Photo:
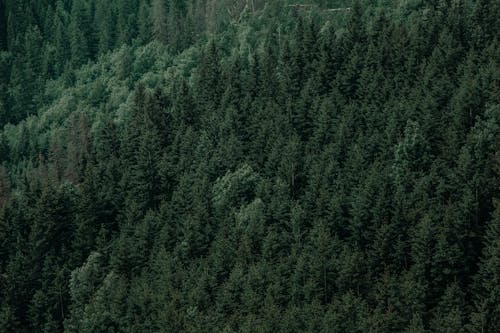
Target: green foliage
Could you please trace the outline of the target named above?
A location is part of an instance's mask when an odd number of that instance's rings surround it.
[[[495,1],[355,1],[95,0],[23,1],[0,0],[0,332],[482,332],[499,332],[499,162],[498,27],[499,8]]]

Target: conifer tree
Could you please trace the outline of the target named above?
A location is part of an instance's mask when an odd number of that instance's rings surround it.
[[[150,17],[152,24],[152,30],[153,36],[155,40],[161,43],[167,43],[168,39],[167,20],[167,9],[166,5],[165,0],[152,0],[151,13]]]
[[[212,39],[204,49],[201,59],[197,75],[197,86],[200,91],[196,91],[198,101],[200,106],[203,106],[205,109],[213,111],[218,106],[220,97],[220,87],[219,87],[221,76],[221,72],[219,60],[219,52],[214,40]]]
[[[105,2],[97,1],[96,6],[94,20],[95,32],[97,43],[97,49],[99,54],[105,53],[113,48],[115,44],[115,39],[116,37],[114,23],[115,17],[113,13],[112,3],[108,1]]]
[[[71,56],[71,65],[76,68],[84,64],[91,54],[90,51],[89,40],[85,30],[89,28],[89,23],[86,5],[83,0],[76,0],[72,2],[71,15],[71,22],[69,28],[69,33]]]

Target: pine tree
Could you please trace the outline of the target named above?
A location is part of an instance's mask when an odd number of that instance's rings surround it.
[[[54,47],[55,51],[55,56],[53,61],[54,73],[57,76],[62,74],[66,66],[66,64],[70,58],[72,54],[71,47],[67,47],[70,42],[70,32],[68,32],[68,27],[70,19],[68,14],[64,8],[62,1],[57,1],[55,10],[54,19],[51,30],[52,32],[52,43]]]
[[[118,1],[117,16],[117,29],[118,45],[129,44],[137,37],[138,30],[137,15],[139,11],[139,6],[137,1],[125,0]]]
[[[89,28],[90,24],[87,11],[88,10],[87,5],[83,0],[76,0],[72,2],[71,15],[71,22],[69,28],[70,49],[71,55],[71,64],[73,68],[77,68],[84,64],[88,60],[91,55],[91,49],[89,45],[90,40],[88,34],[86,33]]]
[[[438,306],[434,311],[435,315],[430,325],[435,332],[465,332],[464,327],[464,294],[460,288],[456,283],[454,283],[447,287],[443,296]]]
[[[212,39],[205,47],[203,51],[198,69],[196,86],[198,89],[196,93],[199,106],[212,111],[219,105],[220,99],[220,92],[221,90],[219,86],[221,78],[221,70],[219,60],[219,52],[214,40]]]
[[[500,301],[500,294],[498,289],[500,276],[500,264],[499,260],[500,244],[500,206],[496,202],[496,207],[488,224],[485,239],[485,246],[483,249],[483,253],[477,276],[477,295],[475,301],[475,309],[472,314],[470,332],[493,332],[500,328],[500,309],[498,305]]]
[[[99,54],[105,53],[112,49],[115,44],[115,38],[116,36],[114,24],[115,17],[112,10],[111,2],[107,1],[103,2],[101,1],[97,1],[94,19],[95,32],[97,43],[97,49]]]
[[[137,18],[138,24],[138,37],[141,45],[147,44],[151,40],[152,34],[152,21],[150,17],[152,11],[151,10],[147,1],[141,1],[139,9],[138,20]]]
[[[152,24],[152,30],[153,36],[155,40],[161,43],[167,43],[168,39],[167,20],[167,10],[165,0],[152,0],[151,13],[150,17]]]
[[[199,119],[199,112],[195,103],[194,98],[192,95],[192,91],[187,82],[184,78],[179,78],[176,82],[172,93],[173,97],[172,109],[173,116],[179,127],[190,126],[197,127]]]
[[[333,295],[335,285],[333,276],[335,267],[334,263],[335,255],[335,250],[338,250],[338,241],[332,237],[331,232],[325,222],[321,221],[316,221],[311,229],[309,237],[310,237],[309,244],[310,249],[305,249],[311,256],[309,264],[310,269],[309,274],[312,278],[317,289],[318,297],[316,298],[324,304],[330,303]]]

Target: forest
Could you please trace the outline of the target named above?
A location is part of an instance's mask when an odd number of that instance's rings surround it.
[[[338,333],[500,333],[500,1],[489,0],[0,0],[0,333],[56,332],[113,333],[159,332]]]

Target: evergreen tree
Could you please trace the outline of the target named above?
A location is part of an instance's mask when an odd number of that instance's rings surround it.
[[[146,44],[151,40],[152,32],[151,28],[152,24],[151,25],[152,20],[150,19],[151,11],[147,1],[141,1],[139,9],[138,20],[137,18],[138,24],[138,37],[141,44]]]
[[[491,220],[488,225],[482,259],[477,276],[478,292],[475,301],[475,310],[472,314],[472,322],[470,328],[470,332],[493,332],[500,326],[499,317],[499,300],[500,295],[498,291],[499,279],[499,269],[498,254],[500,247],[498,243],[500,230],[499,225],[499,209],[497,204]]]
[[[72,2],[69,31],[71,59],[71,65],[75,68],[84,64],[91,54],[90,49],[88,36],[86,32],[90,24],[87,11],[88,10],[87,5],[83,0],[76,0]]]
[[[199,90],[196,92],[199,105],[208,110],[213,110],[218,106],[220,97],[220,89],[219,85],[221,77],[221,71],[219,61],[219,52],[214,40],[211,40],[203,51],[197,75],[197,86]]]
[[[167,21],[167,9],[166,5],[165,0],[153,0],[152,2],[150,18],[151,18],[153,36],[155,40],[161,43],[166,43],[168,38]]]
[[[97,1],[96,4],[95,14],[93,23],[95,27],[98,53],[102,54],[112,49],[115,44],[115,32],[114,21],[115,17],[113,13],[112,3],[107,1],[105,2]]]

